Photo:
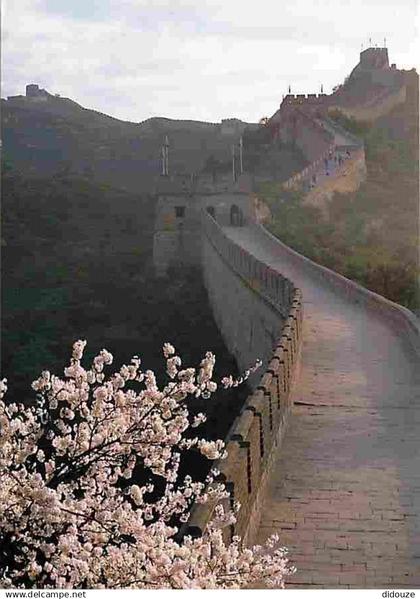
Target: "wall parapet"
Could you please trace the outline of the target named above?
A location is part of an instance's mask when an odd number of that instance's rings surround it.
[[[303,120],[311,127],[317,131],[324,139],[328,144],[333,144],[334,140],[334,136],[319,123],[313,116],[314,115],[306,113],[301,107],[297,107],[294,112],[298,113]]]
[[[222,230],[209,214],[203,217],[205,233],[232,269],[250,284],[255,274],[259,282],[258,293],[283,313],[284,321],[271,356],[254,391],[248,396],[240,413],[234,422],[226,438],[227,458],[214,465],[220,472],[220,480],[224,482],[230,496],[226,503],[230,506],[237,501],[241,504],[236,523],[223,531],[227,541],[234,535],[240,535],[246,544],[253,537],[257,525],[265,487],[277,448],[280,444],[291,408],[291,398],[290,391],[300,352],[303,313],[301,292],[291,282],[276,271],[267,267],[227,238]],[[182,531],[183,535],[190,534],[195,536],[202,534],[211,519],[215,506],[210,504],[198,504],[193,507],[189,521]]]
[[[234,272],[240,276],[245,284],[257,293],[284,317],[287,313],[292,300],[295,289],[293,283],[278,272],[259,260],[227,237],[219,225],[209,213],[202,211],[202,227],[204,233],[218,253]]]

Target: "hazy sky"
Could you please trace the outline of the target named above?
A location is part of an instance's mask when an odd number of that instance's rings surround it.
[[[319,92],[321,83],[328,94],[336,83],[340,83],[358,61],[361,44],[368,45],[369,38],[381,47],[386,36],[391,62],[402,68],[419,68],[418,0],[43,0],[3,0],[2,97],[23,93],[26,83],[36,83],[50,91],[73,99],[86,107],[93,108],[119,118],[139,122],[153,115],[214,121],[233,116],[254,122],[275,112],[290,82],[294,93]]]

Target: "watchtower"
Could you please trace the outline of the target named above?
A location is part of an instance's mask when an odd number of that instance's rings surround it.
[[[390,68],[388,50],[386,47],[378,48],[374,47],[370,47],[360,53],[360,67],[368,69],[386,69]]]
[[[155,193],[156,197],[155,226],[153,248],[153,259],[156,272],[163,276],[170,265],[185,266],[199,265],[201,261],[202,217],[203,210],[209,212],[217,222],[223,226],[243,226],[255,220],[253,208],[252,183],[248,175],[242,174],[233,182],[230,174],[222,177],[215,182],[211,176],[202,174],[194,176],[186,174],[182,175],[161,176],[156,183]]]

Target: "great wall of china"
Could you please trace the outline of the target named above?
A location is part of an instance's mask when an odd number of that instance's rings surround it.
[[[200,265],[215,318],[225,341],[242,369],[262,357],[263,369],[250,380],[252,391],[226,439],[229,458],[217,465],[233,499],[242,504],[236,525],[224,533],[228,536],[239,532],[248,543],[264,540],[271,532],[279,532],[298,571],[289,581],[289,588],[362,588],[415,587],[420,585],[420,449],[418,439],[420,418],[420,327],[417,319],[408,310],[305,258],[270,235],[259,222],[251,179],[244,174],[235,181],[202,179],[162,180],[158,195],[154,254],[157,271],[163,274],[171,263]],[[298,144],[310,164],[283,183],[285,189],[303,188],[307,200],[321,205],[332,191],[356,189],[366,174],[363,143],[329,119],[329,110],[337,109],[356,118],[377,119],[406,98],[405,82],[412,74],[389,66],[386,48],[366,49],[349,79],[359,91],[353,98],[349,84],[330,96],[287,96],[270,121],[278,137]],[[212,506],[195,506],[185,531],[198,535],[210,519]]]

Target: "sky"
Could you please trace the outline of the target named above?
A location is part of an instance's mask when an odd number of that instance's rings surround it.
[[[274,113],[290,85],[293,93],[317,93],[322,84],[326,93],[343,80],[357,63],[362,44],[383,46],[385,37],[391,61],[401,68],[420,68],[419,19],[418,0],[253,0],[2,0],[2,96],[24,94],[26,83],[36,83],[50,92],[71,98],[82,105],[124,120],[139,122],[153,116],[218,122],[223,118],[236,117],[252,123]]]

